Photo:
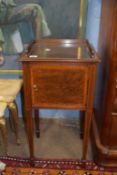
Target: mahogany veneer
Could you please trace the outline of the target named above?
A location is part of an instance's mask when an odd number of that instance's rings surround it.
[[[83,40],[46,39],[42,39],[33,43],[27,51],[27,52],[23,54],[21,58],[23,67],[24,92],[25,102],[25,112],[27,124],[27,130],[29,145],[30,154],[30,158],[34,157],[33,131],[32,120],[32,109],[44,108],[55,109],[66,109],[86,111],[85,114],[84,134],[83,149],[83,153],[82,158],[85,159],[87,153],[89,134],[91,121],[92,119],[93,105],[94,91],[95,87],[96,71],[97,64],[99,60],[98,56],[87,41]]]

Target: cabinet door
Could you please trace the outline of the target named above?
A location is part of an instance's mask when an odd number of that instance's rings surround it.
[[[35,64],[31,66],[31,79],[32,86],[31,84],[32,90],[32,105],[36,107],[49,108],[66,108],[76,109],[80,108],[81,109],[85,109],[86,103],[87,92],[88,74],[88,70],[87,66],[81,66],[57,65],[46,65],[42,64],[36,65]]]

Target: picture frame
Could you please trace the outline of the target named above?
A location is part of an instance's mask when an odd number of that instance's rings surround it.
[[[23,7],[24,4],[35,3],[40,6],[43,9],[45,17],[46,20],[51,32],[51,36],[48,37],[52,38],[68,38],[72,39],[77,38],[81,38],[81,39],[85,38],[86,21],[88,2],[88,0],[72,0],[74,1],[68,0],[59,0],[61,1],[55,0],[47,0],[49,1],[43,0],[18,0],[16,1],[18,5]],[[16,53],[14,54],[13,55],[11,51],[7,56],[7,53],[3,54],[5,61],[3,65],[0,65],[0,75],[1,77],[8,76],[12,77],[13,76],[22,76],[22,71],[20,59],[20,55],[24,48],[23,49],[21,48],[18,54]],[[21,35],[23,39],[26,35],[28,30],[29,33],[30,31],[30,38],[28,34],[28,37],[29,41],[24,41],[24,44],[30,44],[34,38],[34,34],[30,26],[30,21],[27,27],[24,22],[19,26],[23,28],[25,28],[21,31]],[[7,35],[9,30],[5,24],[4,30],[6,30]],[[17,40],[19,36],[18,29],[15,34],[16,34]],[[17,41],[19,42],[21,46],[22,38],[21,40]],[[6,36],[7,40],[8,40],[9,36]],[[13,24],[9,24],[7,25],[11,25]],[[9,48],[11,47],[6,46]]]

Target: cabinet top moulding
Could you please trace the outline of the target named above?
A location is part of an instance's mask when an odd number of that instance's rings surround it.
[[[86,62],[99,63],[100,61],[98,54],[96,53],[94,49],[91,45],[87,40],[75,39],[40,39],[40,40],[33,42],[26,50],[21,56],[21,61],[29,61],[52,62],[59,62],[57,61],[68,62],[82,63]]]

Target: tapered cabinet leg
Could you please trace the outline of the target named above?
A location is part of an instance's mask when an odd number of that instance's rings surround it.
[[[34,111],[34,119],[35,123],[36,135],[39,139],[40,136],[40,125],[39,127],[40,123],[40,118],[39,111],[40,110],[36,109]]]
[[[84,133],[83,146],[83,150],[82,159],[84,159],[85,160],[87,155],[88,149],[89,139],[90,135],[90,131],[92,118],[92,110],[88,110],[90,111],[86,111],[85,115],[84,126]]]
[[[80,111],[80,138],[83,139],[84,137],[84,127],[85,115],[85,111]]]
[[[27,133],[29,148],[30,155],[31,161],[34,157],[34,146],[33,133],[33,129],[32,114],[32,109],[30,108],[26,109],[25,108],[25,113],[26,125]]]

